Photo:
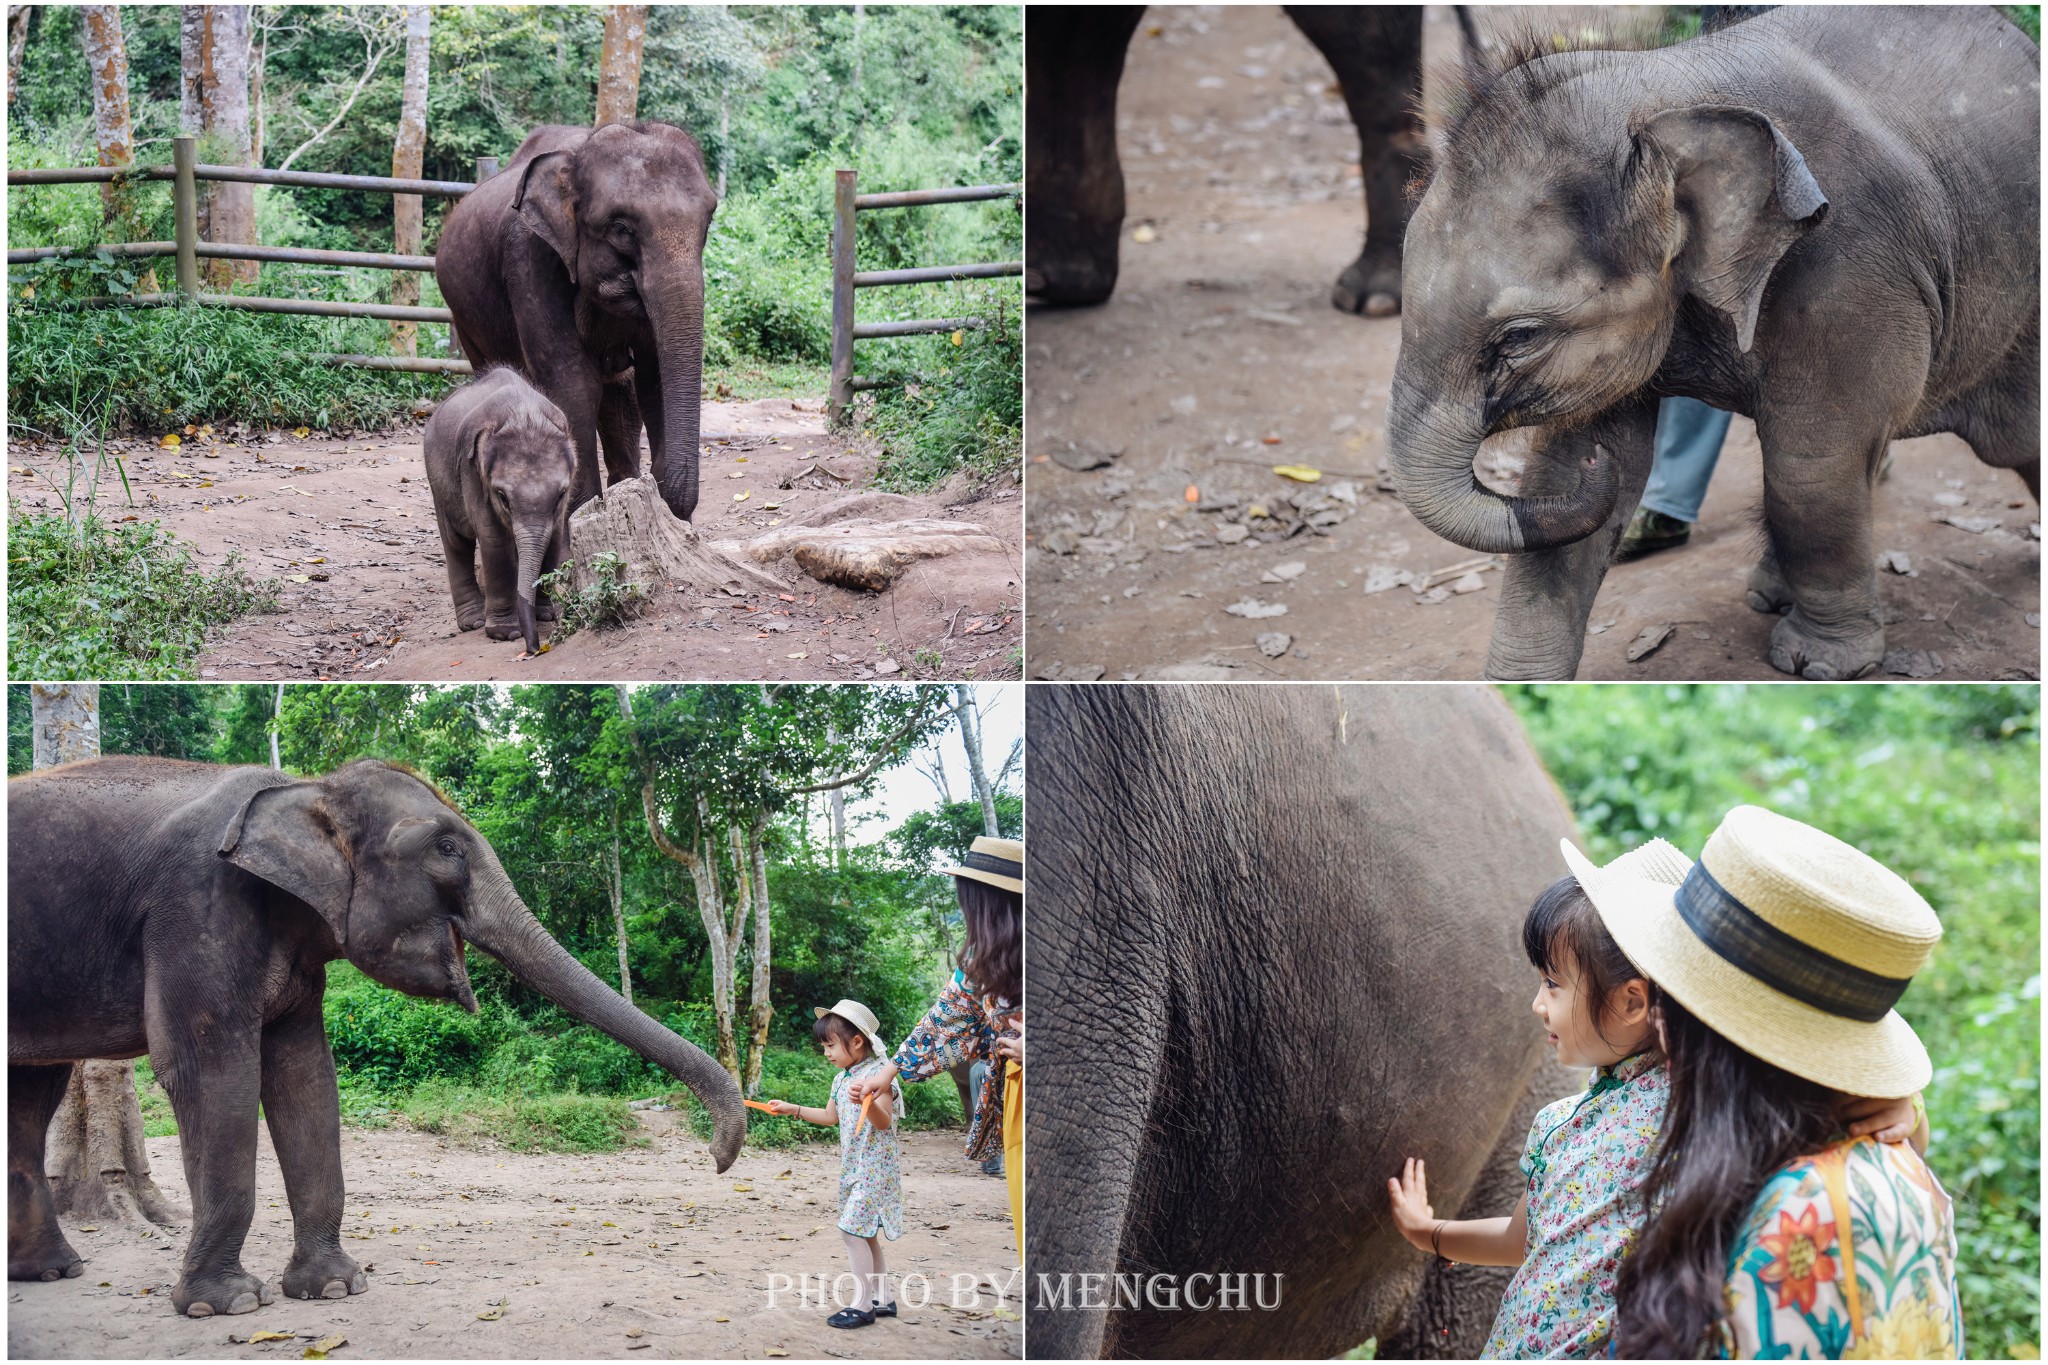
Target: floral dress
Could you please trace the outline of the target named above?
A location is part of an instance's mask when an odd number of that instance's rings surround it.
[[[859,1237],[870,1237],[879,1232],[892,1241],[901,1237],[903,1212],[899,1138],[896,1126],[878,1130],[874,1124],[861,1122],[861,1108],[847,1097],[850,1081],[882,1069],[880,1058],[870,1057],[834,1077],[830,1102],[836,1107],[839,1123],[842,1168],[839,1193],[841,1214],[837,1225],[842,1232]],[[875,1104],[889,1102],[878,1096]]]
[[[1955,1277],[1956,1246],[1951,1201],[1919,1155],[1905,1144],[1882,1144],[1865,1138],[1839,1143],[1781,1169],[1763,1185],[1742,1224],[1730,1257],[1720,1352],[1725,1359],[1961,1359],[1964,1344]]]
[[[1510,1283],[1483,1352],[1485,1358],[1591,1358],[1604,1354],[1613,1328],[1616,1274],[1641,1225],[1634,1194],[1648,1173],[1667,1104],[1668,1074],[1660,1055],[1649,1052],[1597,1071],[1588,1090],[1544,1107],[1533,1122],[1520,1167],[1527,1178],[1527,1253]]]
[[[900,1045],[894,1059],[901,1080],[914,1083],[930,1079],[964,1061],[984,1060],[991,1063],[969,1122],[966,1148],[969,1158],[981,1161],[1003,1149],[1004,1061],[995,1051],[998,1040],[1016,1034],[1009,1022],[1015,1008],[999,997],[976,997],[957,970],[927,1015]]]

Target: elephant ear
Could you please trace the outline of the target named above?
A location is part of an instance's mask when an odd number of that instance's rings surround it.
[[[523,223],[550,246],[563,262],[572,284],[577,283],[575,196],[570,174],[571,160],[567,152],[555,151],[536,156],[523,168],[514,198],[514,207]]]
[[[1726,106],[1699,106],[1662,112],[1643,125],[1637,139],[1656,148],[1671,169],[1676,203],[1688,229],[1677,267],[1690,292],[1734,320],[1740,350],[1746,354],[1752,347],[1762,299],[1770,274],[1788,249],[1823,218],[1829,205],[1800,153],[1767,116],[1755,110]]]
[[[261,788],[245,801],[227,825],[218,855],[312,906],[330,926],[339,942],[346,943],[348,910],[353,890],[353,871],[341,833],[322,802],[320,789],[309,782]]]

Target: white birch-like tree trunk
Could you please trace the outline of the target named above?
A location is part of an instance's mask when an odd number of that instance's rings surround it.
[[[133,143],[129,104],[128,64],[119,5],[86,5],[81,9],[83,42],[92,81],[94,125],[98,165],[105,167],[127,167],[133,164]],[[128,189],[110,181],[102,184],[103,226],[119,230],[126,226]],[[109,240],[125,240],[125,231]]]
[[[423,175],[429,64],[430,19],[427,5],[408,5],[405,12],[406,55],[401,114],[393,154],[393,178],[416,179]],[[421,252],[423,201],[420,195],[394,195],[394,253],[410,255]],[[394,272],[391,289],[391,303],[402,306],[418,306],[421,288],[418,273]],[[395,355],[414,356],[417,352],[418,323],[394,320],[391,325],[392,350]]]
[[[770,999],[770,970],[772,962],[769,901],[764,844],[769,817],[758,812],[744,838],[746,862],[738,871],[749,887],[748,899],[754,920],[750,988],[749,1047],[742,1084],[743,1094],[752,1098],[758,1094],[766,1042],[773,1009]]]
[[[19,71],[23,59],[34,7],[29,5],[9,5],[8,10],[8,59],[7,102],[10,107],[15,101],[18,90]]]
[[[247,5],[184,6],[181,17],[180,129],[206,139],[201,158],[216,157],[226,164],[251,166],[249,89],[250,18]],[[254,185],[236,182],[202,182],[198,197],[200,237],[208,242],[249,244],[255,240]],[[237,283],[254,283],[258,277],[259,263],[208,258],[202,263],[206,281],[216,291],[228,291]]]
[[[134,1078],[134,1062],[125,1060],[94,1060],[74,1064],[66,1096],[52,1120],[46,1141],[45,1167],[58,1213],[77,1218],[150,1222],[170,1227],[190,1216],[172,1206],[151,1178]],[[32,684],[33,765],[38,769],[95,757],[99,752],[99,684]]]
[[[640,82],[648,9],[646,5],[606,5],[604,9],[604,24],[594,126],[628,122],[636,117],[638,87]]]
[[[989,781],[983,755],[982,736],[978,709],[970,684],[954,684],[955,704],[953,709],[959,723],[973,790],[983,809],[985,835],[998,836],[1000,832],[993,785]]]
[[[611,815],[612,829],[608,887],[613,914],[618,953],[620,993],[630,1005],[633,999],[626,928],[623,905],[619,815],[615,807]]]

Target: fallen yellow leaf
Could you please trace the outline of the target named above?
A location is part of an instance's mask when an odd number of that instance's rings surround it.
[[[730,1318],[726,1316],[716,1316],[714,1319],[715,1322],[725,1323],[730,1322]]]
[[[736,1183],[733,1187],[734,1192],[751,1192],[753,1188],[751,1184],[745,1183]]]
[[[251,1333],[249,1340],[251,1344],[263,1342],[293,1340],[296,1335],[288,1332],[266,1331],[259,1331]]]
[[[1312,467],[1297,465],[1277,465],[1272,467],[1272,473],[1296,481],[1310,483],[1319,481],[1322,477],[1322,471]]]
[[[743,492],[734,494],[733,501],[746,501],[751,495],[747,492]]]
[[[951,344],[956,347],[962,346],[964,342],[964,330],[957,329],[951,333],[950,338]]]
[[[807,657],[807,652],[799,652],[786,655],[786,658],[794,660],[800,660]]]
[[[1155,228],[1149,223],[1142,223],[1135,228],[1132,233],[1132,241],[1141,244],[1147,244],[1157,240],[1158,234]]]
[[[163,437],[160,444],[163,448],[174,449],[179,447],[182,443],[182,439],[177,433],[170,433]]]
[[[297,583],[304,583],[310,581],[308,575],[300,574],[288,575],[289,581]]]
[[[325,1353],[332,1351],[347,1343],[347,1337],[338,1334],[315,1341],[311,1349]]]

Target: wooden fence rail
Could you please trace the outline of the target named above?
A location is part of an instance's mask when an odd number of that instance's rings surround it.
[[[854,341],[976,329],[983,325],[982,318],[938,318],[861,324],[855,321],[854,295],[858,289],[1022,275],[1023,262],[989,262],[861,273],[855,269],[855,221],[857,212],[1020,197],[1022,184],[953,187],[859,195],[853,169],[835,172],[834,220],[831,238],[833,284],[828,422],[837,423],[856,392],[882,387],[888,382],[854,374]]]
[[[196,137],[185,134],[174,138],[172,166],[9,169],[9,186],[105,182],[115,180],[169,180],[173,185],[175,240],[167,242],[112,243],[80,248],[28,247],[7,250],[8,265],[109,254],[118,257],[175,257],[177,292],[79,298],[56,306],[77,308],[156,307],[187,303],[259,312],[452,324],[452,313],[445,308],[211,293],[200,290],[198,262],[202,258],[265,261],[431,273],[436,266],[433,256],[204,242],[197,233],[197,182],[204,180],[458,198],[498,171],[498,157],[480,158],[476,183],[290,171],[196,163]],[[325,362],[385,370],[461,374],[473,372],[468,360],[323,354],[314,357]]]

